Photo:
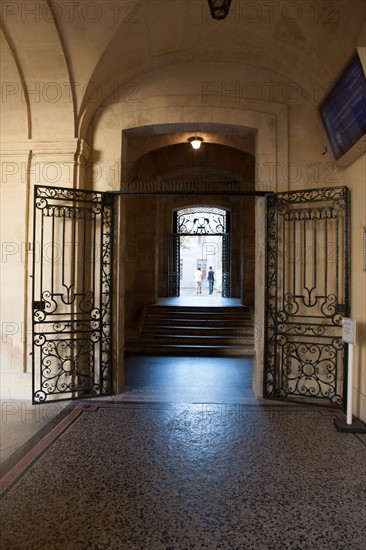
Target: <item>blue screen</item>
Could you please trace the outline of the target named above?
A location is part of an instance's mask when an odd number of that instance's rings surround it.
[[[339,159],[343,155],[366,133],[366,80],[362,65],[358,55],[356,54],[341,75],[333,87],[331,91],[322,102],[319,108],[319,112],[333,152],[335,159]]]

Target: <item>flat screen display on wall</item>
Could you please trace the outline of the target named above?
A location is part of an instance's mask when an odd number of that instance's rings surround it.
[[[319,112],[335,158],[337,160],[341,158],[362,136],[366,134],[366,77],[358,54],[356,53],[338,79],[319,107]]]

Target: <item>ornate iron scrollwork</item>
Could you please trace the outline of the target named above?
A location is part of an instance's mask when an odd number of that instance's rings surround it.
[[[207,207],[194,207],[178,211],[177,216],[177,233],[187,235],[219,235],[226,232],[226,211],[217,208]]]
[[[345,187],[315,189],[269,195],[267,199],[266,318],[264,395],[268,398],[315,399],[326,404],[344,406],[345,392],[345,375],[344,346],[341,340],[341,312],[346,315],[349,289],[349,262],[348,191]]]
[[[33,397],[34,403],[75,397],[79,398],[95,395],[107,395],[111,392],[112,374],[112,334],[111,330],[112,314],[111,292],[112,288],[112,260],[113,196],[109,194],[80,190],[36,186],[34,204],[34,249],[40,253],[33,255]]]

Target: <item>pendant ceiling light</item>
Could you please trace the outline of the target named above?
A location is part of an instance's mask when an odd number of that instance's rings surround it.
[[[194,150],[195,148],[196,150],[200,148],[202,141],[203,143],[203,138],[195,136],[196,137],[189,138],[188,140],[191,144]]]
[[[222,20],[226,18],[229,12],[230,7],[231,3],[232,0],[208,0],[209,5],[212,17],[217,20]]]

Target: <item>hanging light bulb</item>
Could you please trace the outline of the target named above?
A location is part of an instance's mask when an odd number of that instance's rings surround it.
[[[193,149],[197,150],[200,148],[202,141],[203,143],[203,138],[195,136],[196,137],[189,138],[189,140],[188,140],[191,144],[193,148]]]

